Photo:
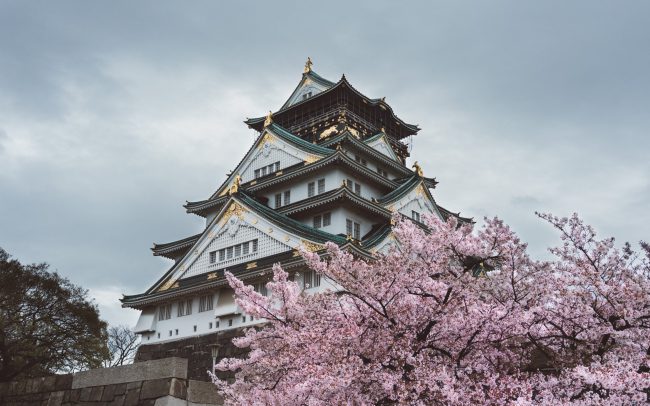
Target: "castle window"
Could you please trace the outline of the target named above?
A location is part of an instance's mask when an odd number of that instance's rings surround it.
[[[318,180],[318,194],[321,194],[325,192],[325,179],[323,178]]]
[[[275,193],[275,208],[277,208],[281,207],[282,203],[282,195],[281,193],[277,193],[276,195]]]
[[[199,312],[203,312],[205,311],[212,310],[213,308],[213,298],[214,298],[212,294],[208,294],[210,295],[205,295],[200,297],[199,300]]]
[[[290,204],[290,190],[284,192],[284,205],[286,205]]]
[[[220,327],[220,323],[221,322],[217,321],[215,323],[215,328],[219,328]]]
[[[172,336],[173,334],[172,330],[169,330],[169,336]]]
[[[275,162],[274,167],[274,169],[276,172],[280,170],[280,162],[278,161],[279,162]]]
[[[412,219],[416,221],[420,222],[420,213],[416,211],[412,211]]]
[[[321,275],[318,273],[312,270],[313,271],[307,271],[303,273],[304,288],[307,289],[318,287],[320,286],[321,279]]]
[[[177,315],[179,317],[192,314],[192,299],[188,299],[188,300],[178,302]]]
[[[193,327],[193,331],[196,332],[197,331],[197,327],[195,324]]]
[[[360,239],[360,224],[349,219],[346,219],[346,234],[358,240]]]
[[[355,155],[355,161],[358,163],[362,164],[363,166],[367,166],[367,161],[359,156],[360,155]]]
[[[266,287],[266,283],[264,282],[253,285],[255,286],[254,287],[254,290],[259,293],[263,296],[268,296],[268,292]]]
[[[178,335],[179,334],[179,330],[177,329],[175,329],[175,335]]]
[[[157,333],[157,338],[160,339],[160,333]]]
[[[331,213],[329,212],[323,214],[323,227],[325,227],[331,225]]]
[[[261,173],[260,169],[256,169],[255,171],[254,169],[254,178],[256,179],[260,177],[260,171]]]
[[[233,324],[233,320],[231,317],[228,321],[228,326],[232,326]]]
[[[213,251],[209,253],[209,260],[210,264],[212,264],[216,263],[216,256],[217,252],[215,251]]]
[[[209,329],[212,329],[213,325],[213,323],[211,322],[209,322]]]
[[[313,217],[313,227],[319,229],[317,228],[321,228],[322,224],[322,216],[320,215],[318,215]]]
[[[246,316],[242,316],[242,323],[245,323],[246,321]]]
[[[308,197],[313,197],[315,194],[315,182],[309,182],[308,185]]]
[[[359,183],[355,182],[354,183],[351,179],[347,179],[346,184],[350,190],[355,191],[353,192],[360,196],[361,192],[361,186]]]
[[[257,252],[257,240],[252,240],[238,244],[228,247],[219,250],[219,261],[229,260],[234,258],[238,258],[247,255],[252,252]],[[252,242],[252,248],[250,247]]]
[[[159,320],[167,320],[171,318],[171,304],[167,304],[159,307]]]

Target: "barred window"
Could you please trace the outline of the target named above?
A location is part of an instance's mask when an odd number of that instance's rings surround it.
[[[318,229],[322,227],[322,216],[320,215],[318,215],[313,217],[313,227]]]
[[[275,208],[278,208],[282,206],[282,195],[281,193],[277,193],[276,195],[275,193]]]
[[[225,249],[220,249],[219,252],[219,260],[220,262],[225,260]]]
[[[284,192],[284,205],[286,205],[290,204],[290,190]]]
[[[318,180],[318,194],[321,194],[325,192],[325,179],[323,178]]]
[[[318,273],[312,270],[313,271],[307,271],[303,273],[304,284],[304,288],[307,289],[318,287],[320,286],[321,282],[321,275]]]
[[[217,252],[215,251],[213,251],[209,253],[209,260],[210,264],[214,264],[216,261],[216,256]]]
[[[208,311],[213,309],[213,302],[214,298],[212,294],[208,294],[210,295],[205,295],[200,297],[199,300],[199,312],[201,312]]]
[[[323,227],[325,227],[331,225],[331,213],[329,212],[323,214],[323,218],[322,223]]]
[[[309,182],[308,185],[308,197],[313,197],[315,194],[315,182]]]
[[[167,304],[159,307],[159,320],[166,320],[171,318],[171,304]]]
[[[358,240],[362,239],[361,238],[360,229],[360,224],[355,222],[354,225],[354,238]]]
[[[177,316],[180,317],[192,314],[192,299],[186,299],[188,300],[179,301],[178,303],[177,312]]]
[[[346,235],[351,236],[352,236],[353,230],[353,224],[352,220],[348,219],[346,219]]]

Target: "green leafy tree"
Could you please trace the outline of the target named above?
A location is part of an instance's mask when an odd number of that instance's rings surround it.
[[[100,320],[97,307],[88,297],[87,290],[75,285],[55,272],[48,272],[49,265],[45,263],[25,265],[14,259],[0,247],[0,381],[47,375],[59,372],[71,372],[91,368],[101,367],[102,363],[109,355],[106,343],[107,339],[106,323]]]

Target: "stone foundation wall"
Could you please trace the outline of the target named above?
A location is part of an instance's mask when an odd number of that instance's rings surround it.
[[[245,328],[222,331],[205,335],[187,338],[169,342],[157,344],[142,344],[139,348],[135,358],[136,363],[146,361],[171,357],[181,357],[188,360],[188,378],[193,380],[204,381],[209,381],[209,377],[207,371],[212,369],[212,347],[218,347],[218,355],[217,362],[226,357],[241,357],[245,355],[248,350],[243,350],[233,345],[231,340],[235,337],[243,335]],[[226,373],[217,371],[217,375],[222,379],[228,379],[234,376],[230,373]]]
[[[15,406],[40,405],[47,406],[90,405],[98,406],[110,405],[119,406],[181,406],[221,405],[222,401],[214,385],[207,382],[188,379],[188,360],[181,358],[173,357],[118,367],[91,370],[69,375],[59,375],[20,381],[0,383],[0,405]]]

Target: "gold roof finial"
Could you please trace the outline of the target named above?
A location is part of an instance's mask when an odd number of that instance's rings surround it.
[[[239,189],[241,182],[241,176],[238,174],[237,174],[234,179],[232,185],[230,186],[229,193],[231,195],[237,193]]]
[[[264,128],[265,128],[271,124],[273,122],[272,117],[272,113],[270,110],[269,112],[265,119],[264,124]]]
[[[309,73],[313,64],[310,58],[309,56],[306,61],[304,69],[304,73]]]
[[[420,166],[416,160],[411,168],[415,168],[414,169],[418,176],[423,177],[423,171],[421,167]]]

